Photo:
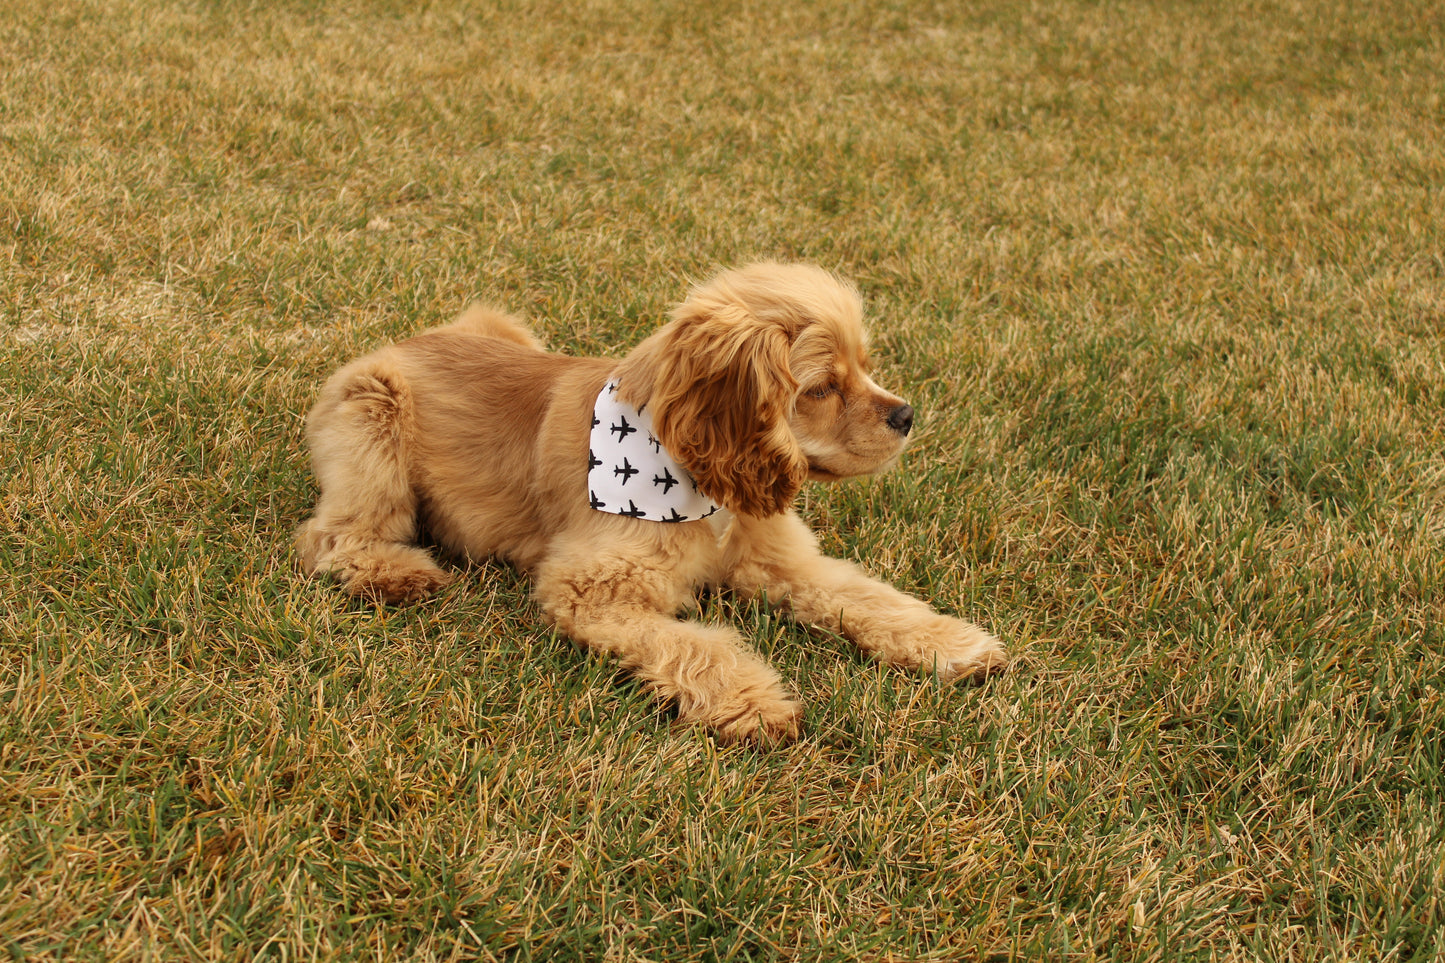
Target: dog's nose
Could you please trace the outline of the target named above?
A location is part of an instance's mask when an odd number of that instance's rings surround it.
[[[891,410],[887,418],[888,425],[900,434],[907,435],[911,430],[914,412],[910,405],[904,404]]]

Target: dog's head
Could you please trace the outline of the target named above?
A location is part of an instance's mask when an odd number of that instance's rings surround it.
[[[827,482],[881,471],[897,460],[912,425],[912,408],[870,380],[861,304],[855,290],[818,267],[762,263],[721,274],[695,290],[674,312],[672,321],[633,350],[619,371],[621,397],[633,405],[648,405],[660,442],[691,473],[705,494],[738,513],[762,516],[784,512],[807,477]]]

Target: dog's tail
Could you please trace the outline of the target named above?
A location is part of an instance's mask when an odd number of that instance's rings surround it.
[[[487,305],[479,303],[468,307],[449,327],[482,337],[491,337],[539,350],[545,350],[545,346],[525,325],[519,318]]]

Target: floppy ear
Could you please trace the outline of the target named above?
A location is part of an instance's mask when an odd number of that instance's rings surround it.
[[[648,406],[660,442],[693,476],[702,492],[735,512],[759,517],[785,512],[807,476],[807,462],[787,423],[796,383],[789,368],[790,340],[786,325],[758,319],[737,304],[695,297],[677,309],[672,322],[638,346],[619,369],[620,395],[631,404]]]

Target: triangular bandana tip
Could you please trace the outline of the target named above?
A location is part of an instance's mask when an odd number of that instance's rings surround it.
[[[701,520],[714,514],[722,508],[700,491],[690,474],[675,461],[654,435],[652,419],[644,404],[640,410],[622,402],[617,393],[618,381],[606,382],[594,405],[589,447],[588,498],[591,508],[606,513],[668,523]]]

